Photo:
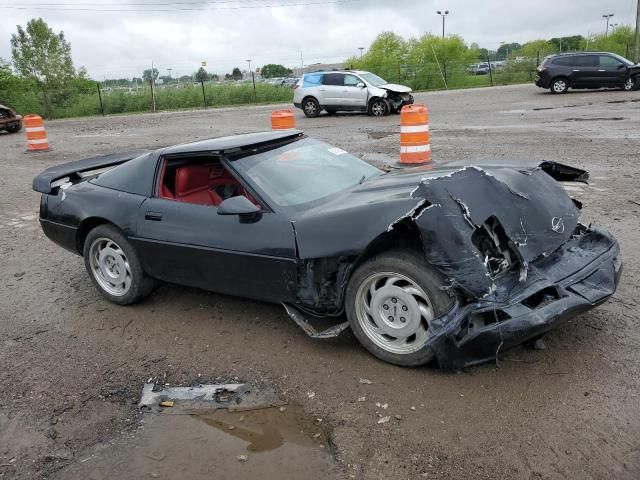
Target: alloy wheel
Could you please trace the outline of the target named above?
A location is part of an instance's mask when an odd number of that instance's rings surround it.
[[[384,103],[381,101],[376,101],[372,104],[371,108],[371,112],[373,116],[384,116],[386,111],[386,107]]]
[[[356,318],[368,338],[385,351],[397,354],[409,354],[417,351],[424,347],[430,336],[429,323],[434,317],[433,307],[430,299],[423,289],[408,277],[394,272],[379,272],[371,275],[365,279],[359,287],[356,294]]]
[[[89,258],[92,274],[100,286],[108,293],[114,296],[123,296],[129,291],[132,281],[131,268],[124,252],[114,241],[108,238],[103,237],[94,240],[90,247],[89,254]]]

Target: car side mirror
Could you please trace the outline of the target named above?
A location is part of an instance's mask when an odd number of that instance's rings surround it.
[[[255,216],[261,212],[261,209],[254,204],[243,195],[240,195],[228,198],[219,204],[217,211],[218,215],[238,215],[242,217],[251,217]]]
[[[356,86],[360,88],[365,88],[366,85],[362,82],[358,82]]]
[[[618,69],[622,69],[626,67],[625,66],[624,64],[618,64],[616,68]]]

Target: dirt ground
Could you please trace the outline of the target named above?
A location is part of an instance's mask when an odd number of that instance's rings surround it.
[[[148,301],[130,308],[108,304],[90,283],[81,258],[59,248],[43,236],[37,221],[39,196],[31,190],[31,179],[45,167],[92,155],[137,148],[151,148],[210,137],[269,129],[270,106],[46,122],[52,152],[26,155],[24,133],[0,136],[0,273],[0,479],[83,478],[170,478],[196,478],[188,464],[204,478],[252,478],[262,469],[236,459],[238,448],[213,440],[203,448],[201,424],[194,425],[192,437],[171,424],[162,431],[171,441],[152,436],[157,425],[136,408],[143,384],[149,380],[183,386],[198,382],[237,381],[272,385],[316,424],[321,423],[333,466],[320,476],[340,478],[640,479],[640,255],[637,247],[640,236],[640,92],[596,91],[555,96],[529,85],[416,95],[430,107],[434,161],[464,158],[470,161],[491,157],[555,160],[588,169],[593,177],[590,185],[571,192],[584,203],[583,222],[595,222],[613,231],[621,243],[625,271],[617,294],[604,305],[569,322],[545,337],[546,349],[518,348],[505,353],[501,361],[454,374],[439,371],[435,365],[409,370],[382,363],[363,351],[349,331],[333,341],[311,341],[285,314],[281,307],[174,286],[162,286]],[[398,154],[399,117],[372,118],[358,114],[306,119],[297,111],[296,124],[310,134],[371,160]],[[159,446],[185,456],[175,459],[188,470],[121,468],[127,457]],[[320,477],[301,468],[309,461],[325,461],[298,448],[278,459],[280,478]],[[231,470],[219,470],[209,460],[225,464],[221,451],[235,464]],[[104,477],[105,465],[114,466],[113,475]],[[378,424],[379,416],[391,416],[390,422]]]

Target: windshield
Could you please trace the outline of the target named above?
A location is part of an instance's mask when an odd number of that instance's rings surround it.
[[[387,84],[388,82],[380,77],[374,74],[370,73],[362,73],[364,74],[360,74],[360,77],[364,79],[366,82],[375,87],[376,87]]]
[[[303,139],[279,148],[233,161],[233,165],[239,172],[252,181],[274,202],[280,206],[297,206],[318,200],[358,184],[370,177],[382,174],[380,170],[341,149],[313,139]]]

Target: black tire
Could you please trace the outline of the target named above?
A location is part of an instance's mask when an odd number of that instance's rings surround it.
[[[568,79],[563,77],[559,77],[552,80],[549,88],[552,94],[562,94],[567,93],[570,85]]]
[[[638,76],[633,76],[635,77],[629,77],[625,79],[625,83],[623,84],[622,89],[626,91],[633,91],[638,89],[640,85],[638,85]]]
[[[391,108],[389,103],[386,99],[380,98],[375,98],[370,101],[369,105],[368,110],[369,115],[381,117],[382,116],[386,116],[390,114]]]
[[[443,290],[445,282],[441,275],[431,268],[421,255],[408,250],[394,250],[377,255],[361,265],[350,278],[345,297],[345,309],[352,331],[361,344],[373,355],[386,362],[400,366],[413,367],[426,364],[434,358],[434,353],[430,346],[421,342],[412,346],[407,342],[408,348],[414,348],[414,351],[402,352],[389,351],[396,347],[383,348],[386,335],[375,335],[367,325],[379,328],[373,319],[373,315],[366,315],[366,308],[362,301],[371,303],[369,311],[376,311],[372,306],[376,301],[371,293],[369,285],[383,285],[376,292],[376,298],[379,294],[382,299],[376,304],[380,307],[387,295],[395,295],[394,290],[386,291],[389,281],[385,280],[385,275],[394,278],[401,275],[401,283],[408,279],[407,287],[411,288],[411,282],[418,286],[428,297],[433,318],[438,318],[449,311],[456,301]],[[400,291],[399,300],[391,296],[393,315],[402,315],[402,311],[406,311],[407,319],[399,318],[404,324],[394,323],[395,327],[409,327],[413,324],[421,325],[428,337],[429,331],[425,327],[425,319],[418,313],[417,319],[411,317],[412,309],[402,297],[406,292]],[[419,305],[423,296],[410,294]],[[391,284],[393,290],[403,283]],[[385,302],[383,307],[391,313]],[[390,325],[385,319],[381,321]],[[396,337],[387,337],[391,340]],[[378,280],[376,276],[381,276]]]
[[[6,128],[6,129],[8,133],[15,133],[20,131],[22,127],[22,125],[20,124],[9,127]]]
[[[321,110],[320,104],[314,97],[308,97],[303,100],[302,105],[302,109],[304,113],[307,117],[312,118],[316,117],[320,114]]]
[[[102,224],[89,232],[84,242],[83,253],[86,269],[92,281],[100,293],[111,302],[121,305],[128,305],[136,303],[147,297],[158,285],[158,281],[146,275],[141,265],[136,251],[120,230],[111,224]],[[100,278],[105,279],[102,268],[96,268],[91,264],[101,263],[97,260],[91,261],[92,253],[96,259],[103,256],[94,255],[100,251],[104,252],[105,262],[111,258],[115,260],[110,262],[117,271],[119,275],[123,265],[127,266],[126,270],[129,275],[123,274],[123,278],[129,278],[129,284],[127,288],[122,287],[123,293],[110,292],[101,282]],[[116,251],[112,246],[106,246],[101,251],[100,246],[106,239],[120,249]],[[121,251],[124,256],[114,255],[109,255],[110,251],[116,252]]]

